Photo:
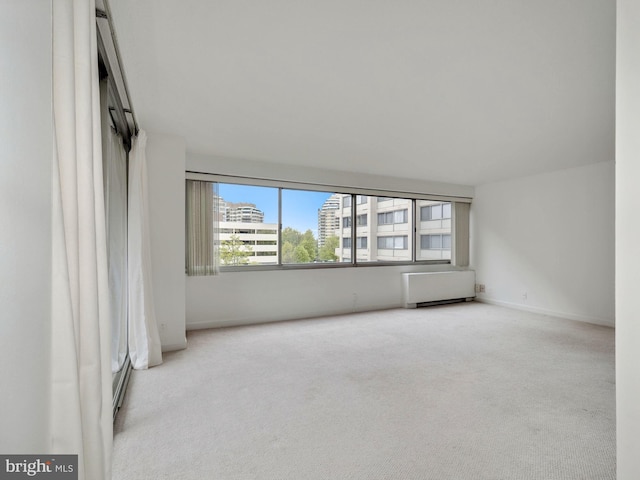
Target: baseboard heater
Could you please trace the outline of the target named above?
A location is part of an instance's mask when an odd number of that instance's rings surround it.
[[[415,308],[419,306],[423,306],[469,300],[475,298],[475,272],[471,270],[464,271],[430,272],[410,273],[402,273],[403,308]]]

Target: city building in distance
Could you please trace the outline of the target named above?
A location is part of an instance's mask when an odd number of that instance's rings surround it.
[[[411,199],[355,195],[356,206],[355,223],[356,230],[355,247],[357,262],[376,261],[411,261],[413,249],[413,226],[415,221],[420,244],[416,246],[416,260],[451,260],[451,202],[420,200],[416,201],[417,211],[414,220]],[[339,228],[336,233],[340,239],[340,246],[335,250],[339,261],[351,261],[352,253],[352,238],[351,234],[352,216],[352,195],[341,195],[339,213],[340,211]]]
[[[218,197],[213,200],[218,202],[218,208],[213,210],[218,212],[219,249],[222,266],[229,265],[266,265],[278,263],[278,225],[264,223],[264,213],[255,204],[242,202],[238,203],[227,202]]]
[[[318,211],[318,248],[322,247],[325,243],[327,237],[337,235],[340,227],[340,195],[336,194],[332,194],[324,203]]]

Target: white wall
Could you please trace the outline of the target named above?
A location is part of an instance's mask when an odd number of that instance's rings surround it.
[[[593,165],[478,186],[472,207],[472,266],[476,271],[477,283],[486,284],[486,293],[477,295],[479,299],[492,303],[605,325],[614,326],[614,163],[610,161]]]
[[[432,182],[410,178],[411,172],[407,172],[407,177],[391,177],[352,172],[329,170],[307,167],[286,165],[261,161],[242,160],[231,158],[208,156],[189,153],[187,157],[187,169],[194,172],[227,175],[232,175],[271,180],[286,181],[324,185],[378,189],[409,193],[458,196],[472,198],[474,191],[473,187],[469,186],[437,182]]]
[[[227,273],[214,277],[187,277],[187,329],[194,329],[258,323],[390,308],[402,307],[401,272],[440,271],[451,268],[446,265],[429,267],[419,266],[403,266],[309,269]]]
[[[148,133],[147,154],[149,193],[153,288],[155,310],[163,351],[180,349],[186,347],[185,328],[185,145],[184,139],[175,136],[153,133]]]
[[[0,381],[2,385],[2,400],[0,404],[0,453],[45,453],[49,445],[48,422],[48,394],[51,282],[51,185],[52,161],[51,34],[51,1],[34,1],[14,0],[0,2],[0,140],[0,339]]]
[[[193,329],[255,323],[397,307],[402,306],[401,273],[452,269],[446,266],[402,266],[280,270],[224,273],[216,277],[188,277],[186,285],[187,293],[187,329]],[[414,180],[282,165],[189,154],[187,158],[187,169],[196,172],[234,175],[308,183],[447,195],[474,196],[472,187]]]
[[[640,439],[640,320],[638,301],[640,281],[640,142],[640,57],[637,52],[640,41],[640,0],[618,0],[617,60],[616,175],[616,377],[617,421],[617,480],[637,480],[640,467],[639,443]]]

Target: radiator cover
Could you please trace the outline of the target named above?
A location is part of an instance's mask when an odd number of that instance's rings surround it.
[[[403,304],[404,308],[416,308],[419,304],[426,303],[431,303],[444,302],[456,300],[467,300],[475,297],[475,272],[471,270],[463,271],[431,272],[409,273],[402,273]]]

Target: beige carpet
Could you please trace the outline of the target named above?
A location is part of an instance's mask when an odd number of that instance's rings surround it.
[[[606,480],[615,478],[614,329],[474,303],[408,310],[392,310],[265,325],[189,332],[189,349],[165,355],[165,365],[146,371],[134,371],[125,403],[117,418],[114,442],[114,479],[203,479],[326,480],[341,479],[526,480]]]

